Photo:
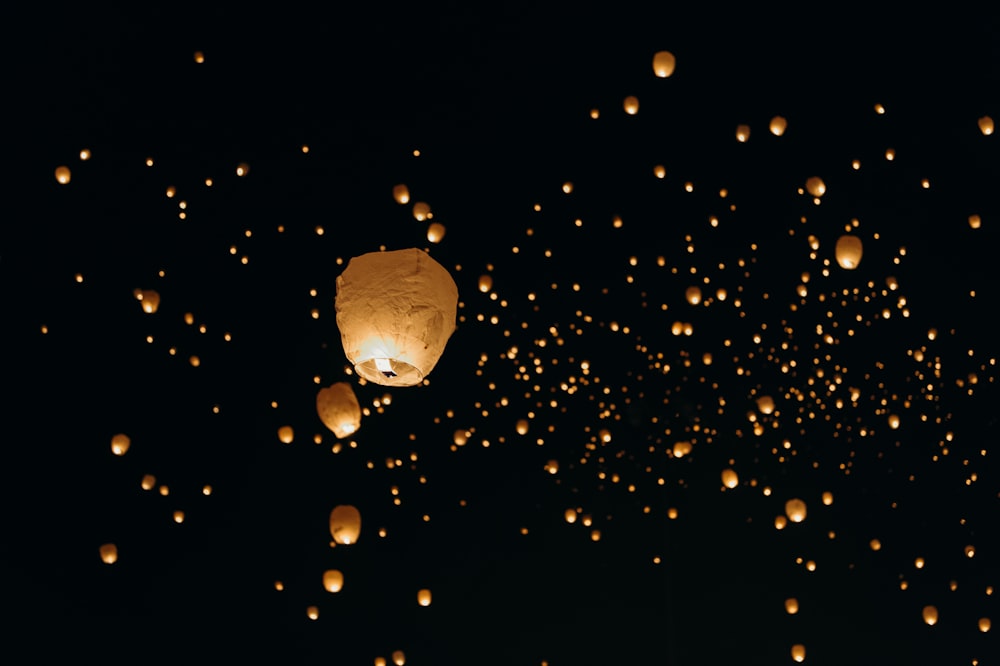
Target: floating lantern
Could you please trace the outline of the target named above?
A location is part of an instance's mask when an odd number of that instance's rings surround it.
[[[849,234],[845,234],[838,239],[835,246],[835,255],[837,263],[844,269],[851,270],[856,269],[861,260],[863,252],[862,242],[860,238]]]
[[[346,382],[337,382],[328,387],[322,389],[317,393],[316,400],[317,413],[324,425],[334,433],[336,437],[343,438],[353,434],[360,427],[361,415],[360,405],[350,384]]]
[[[685,293],[686,299],[690,305],[698,305],[702,299],[702,293],[700,287],[694,285],[689,287],[688,287]]]
[[[654,54],[652,65],[655,75],[659,78],[667,78],[671,76],[675,69],[676,63],[676,57],[669,51],[659,51]]]
[[[118,456],[122,456],[128,451],[131,442],[129,437],[121,432],[112,437],[111,442],[111,449],[114,455]]]
[[[419,248],[396,251],[374,252],[352,258],[336,282],[336,317],[345,353],[359,375],[370,381],[386,386],[410,386],[419,384],[431,371],[438,361],[455,327],[458,296],[457,286],[448,271]]]
[[[785,507],[786,514],[789,520],[796,523],[800,523],[805,519],[807,512],[805,501],[796,498],[787,501]]]
[[[922,613],[923,620],[927,625],[932,626],[936,624],[938,620],[938,611],[936,607],[932,605],[928,605],[923,608]]]
[[[118,550],[116,544],[112,543],[107,543],[100,546],[99,551],[101,560],[106,564],[114,564],[118,558]]]
[[[825,183],[821,178],[813,176],[806,180],[806,189],[813,197],[820,197],[824,195],[826,191]]]
[[[324,572],[323,577],[323,585],[326,590],[331,593],[337,593],[343,588],[344,577],[341,571],[335,569],[331,569]]]
[[[733,469],[727,468],[722,471],[721,476],[722,482],[725,487],[731,489],[736,488],[739,483],[738,474]]]
[[[804,661],[806,652],[805,646],[801,644],[794,644],[791,649],[791,654],[792,658],[795,662],[800,663]]]
[[[427,240],[433,243],[439,243],[444,238],[446,231],[445,225],[437,222],[433,222],[428,226],[427,233]]]
[[[787,120],[781,116],[775,116],[770,120],[769,128],[772,134],[776,136],[782,136],[787,128]]]
[[[334,540],[337,544],[348,545],[356,543],[359,539],[361,527],[361,518],[359,510],[351,505],[338,505],[331,512],[329,519],[329,529]]]
[[[155,313],[158,309],[160,302],[160,296],[158,292],[154,290],[146,290],[136,289],[134,293],[135,298],[139,301],[144,312],[150,314]]]
[[[65,166],[58,166],[55,171],[55,178],[59,183],[64,185],[69,183],[71,179],[71,172],[69,168]]]
[[[432,597],[430,589],[421,589],[418,591],[417,598],[418,604],[423,607],[430,606]]]
[[[623,106],[626,113],[630,115],[634,115],[638,112],[639,108],[639,102],[637,96],[629,96],[624,99]]]
[[[396,202],[400,204],[407,204],[410,200],[410,194],[408,188],[405,184],[399,184],[393,187],[393,197]]]
[[[983,135],[992,135],[994,131],[994,123],[993,119],[989,116],[984,116],[978,119],[978,124],[979,128]]]

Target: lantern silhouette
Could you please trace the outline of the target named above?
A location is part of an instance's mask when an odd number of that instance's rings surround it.
[[[329,519],[329,528],[335,544],[349,545],[356,543],[359,539],[361,527],[361,518],[359,510],[351,505],[338,505],[331,512]]]
[[[336,317],[345,353],[360,376],[375,383],[388,386],[413,386],[423,381],[437,363],[455,327],[458,296],[457,286],[448,271],[423,251],[415,248],[395,251],[375,252],[352,258],[336,282]]]
[[[325,426],[339,438],[343,438],[351,435],[360,427],[361,417],[360,405],[350,384],[346,382],[337,382],[328,387],[321,389],[316,395],[316,407],[318,415]]]
[[[835,250],[835,255],[837,263],[844,269],[851,270],[856,269],[861,260],[863,252],[862,242],[860,238],[851,234],[846,234],[837,239]]]

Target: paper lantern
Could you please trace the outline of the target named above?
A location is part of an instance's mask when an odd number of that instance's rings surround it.
[[[155,313],[158,309],[160,302],[160,296],[158,292],[154,290],[144,290],[138,289],[133,292],[135,297],[140,303],[143,311],[150,314]]]
[[[685,295],[689,304],[694,305],[698,305],[702,299],[702,293],[700,287],[696,285],[687,288]]]
[[[401,650],[397,650],[392,653],[392,658],[394,666],[404,666],[405,662],[405,653]]]
[[[851,270],[856,269],[861,260],[863,252],[862,242],[860,238],[849,234],[845,234],[838,239],[835,246],[835,255],[837,263],[844,269]]]
[[[785,509],[788,519],[795,523],[799,523],[803,521],[807,514],[807,508],[804,501],[796,498],[797,499],[791,499],[786,502]]]
[[[652,66],[656,76],[660,78],[669,78],[675,70],[676,62],[675,56],[669,51],[659,51],[654,54]]]
[[[118,558],[118,550],[116,544],[112,543],[107,543],[100,546],[99,551],[101,560],[106,564],[114,564]]]
[[[638,112],[639,108],[639,102],[637,96],[629,96],[624,99],[623,106],[626,113],[630,115],[634,115]]]
[[[356,543],[359,539],[361,527],[361,518],[359,510],[351,505],[338,505],[331,512],[329,519],[329,529],[334,540],[337,544],[348,545]]]
[[[722,482],[725,487],[731,489],[736,488],[739,483],[738,475],[732,468],[727,468],[722,471],[721,476]]]
[[[824,195],[826,191],[826,186],[824,181],[821,178],[813,176],[806,180],[806,189],[813,197],[820,197]]]
[[[922,616],[925,623],[930,626],[935,625],[938,621],[938,611],[936,607],[932,605],[926,605],[922,611]]]
[[[428,226],[427,233],[427,240],[433,243],[439,243],[444,238],[446,231],[445,225],[437,222],[433,222]]]
[[[393,187],[393,197],[396,202],[400,204],[407,204],[410,200],[410,194],[408,188],[405,184],[399,184]]]
[[[127,452],[131,442],[130,437],[122,433],[118,433],[111,438],[111,449],[114,455],[121,456]]]
[[[335,569],[331,569],[324,572],[323,577],[323,585],[326,590],[331,593],[337,593],[343,588],[344,577],[341,571]]]
[[[328,387],[321,389],[316,395],[316,407],[318,415],[326,427],[334,433],[337,438],[343,438],[351,435],[360,427],[361,415],[360,405],[350,384],[346,382],[337,382]]]
[[[787,128],[787,120],[781,116],[775,116],[770,120],[769,128],[772,134],[776,136],[782,136]]]
[[[351,259],[336,282],[336,317],[345,353],[360,376],[375,383],[388,386],[412,386],[421,383],[437,363],[456,325],[458,294],[457,286],[448,271],[422,250],[412,249],[369,253]]]
[[[984,116],[978,119],[978,124],[979,128],[983,135],[992,135],[994,131],[994,123],[993,119],[989,116]]]
[[[419,589],[417,596],[418,604],[423,607],[430,606],[432,597],[430,589]]]
[[[800,663],[805,660],[806,650],[804,645],[800,644],[794,644],[791,649],[791,654],[792,658],[795,662]]]
[[[57,181],[61,184],[68,184],[71,179],[71,171],[68,167],[64,166],[58,166],[55,171],[55,177]]]

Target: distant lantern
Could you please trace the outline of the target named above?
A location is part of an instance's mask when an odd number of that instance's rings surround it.
[[[673,455],[678,458],[682,457],[690,453],[692,449],[691,441],[678,441],[674,443],[673,448]]]
[[[479,291],[483,293],[487,293],[491,290],[493,285],[493,281],[492,277],[488,274],[484,274],[479,277],[478,283],[478,287]]]
[[[805,646],[801,644],[794,644],[791,649],[791,654],[792,658],[795,662],[800,663],[804,661],[806,652]]]
[[[564,518],[567,523],[572,524],[576,522],[577,518],[577,513],[576,509],[571,508],[567,508],[564,512]]]
[[[899,415],[893,414],[888,417],[888,424],[891,429],[898,429],[900,424],[900,420]]]
[[[829,491],[822,492],[822,503],[826,506],[832,505],[833,501],[833,493]]]
[[[420,589],[417,594],[417,599],[419,606],[426,607],[430,605],[432,597],[430,589]]]
[[[930,626],[935,625],[938,621],[938,611],[936,607],[932,605],[926,605],[922,611],[922,616],[925,623]]]
[[[750,134],[750,126],[745,124],[739,124],[736,129],[736,137],[739,142],[745,142],[749,140]]]
[[[694,305],[698,305],[702,299],[702,293],[700,287],[696,285],[687,288],[685,295],[689,304]]]
[[[399,184],[393,187],[393,199],[399,204],[407,204],[410,200],[410,194],[408,188],[405,184]]]
[[[799,603],[797,599],[793,597],[785,599],[785,609],[788,614],[793,615],[798,613],[799,609]]]
[[[55,177],[58,183],[65,185],[69,183],[71,179],[71,172],[68,166],[60,166],[55,169]]]
[[[654,174],[656,178],[661,179],[665,178],[666,174],[666,169],[664,165],[660,164],[654,166]]]
[[[781,116],[775,116],[770,120],[769,128],[771,133],[776,136],[782,136],[787,128],[787,120]]]
[[[994,131],[994,123],[993,119],[989,116],[984,116],[978,119],[978,124],[979,128],[983,135],[992,135]]]
[[[146,313],[151,314],[157,312],[160,302],[160,296],[158,292],[154,290],[136,290],[134,294],[136,298],[140,303],[142,310]]]
[[[238,177],[243,177],[248,175],[250,168],[249,164],[245,162],[242,162],[237,165],[236,169],[236,173]]]
[[[625,112],[630,115],[634,115],[638,112],[639,108],[639,102],[637,97],[633,96],[627,96],[624,100],[623,105]]]
[[[822,197],[826,191],[826,186],[824,181],[821,178],[813,176],[806,180],[806,189],[808,193],[815,197]]]
[[[128,451],[131,442],[129,436],[122,433],[118,433],[113,436],[111,440],[111,449],[114,455],[118,456],[122,456]]]
[[[290,444],[294,439],[294,429],[290,426],[286,425],[279,428],[278,431],[278,437],[281,442],[286,444]]]
[[[557,474],[559,469],[559,464],[557,459],[551,459],[546,462],[544,469],[553,475]]]
[[[116,544],[112,543],[106,543],[101,545],[99,549],[100,559],[106,564],[114,564],[118,558],[118,550]]]
[[[785,507],[786,514],[789,520],[796,523],[800,523],[806,518],[807,510],[805,502],[803,500],[795,498],[787,501]]]
[[[861,260],[863,252],[863,248],[861,239],[854,235],[846,234],[838,238],[835,247],[835,255],[837,263],[844,269],[851,270],[856,269]]]
[[[775,404],[773,399],[770,395],[759,396],[756,403],[758,410],[765,415],[769,415],[773,413],[775,408]]]
[[[357,542],[359,538],[361,529],[361,516],[359,510],[351,505],[338,505],[331,511],[329,519],[329,528],[334,541],[338,544],[349,545]]]
[[[676,59],[673,53],[669,51],[659,51],[654,54],[652,65],[655,75],[659,78],[668,78],[673,74],[676,64]]]
[[[336,282],[336,317],[345,353],[359,375],[368,380],[385,386],[412,386],[421,383],[436,365],[456,327],[458,293],[457,286],[448,271],[419,248],[394,251],[374,252],[352,258]]]
[[[529,428],[529,424],[527,419],[519,419],[516,424],[516,430],[519,435],[527,435]]]
[[[736,488],[739,483],[738,475],[732,468],[727,468],[722,471],[721,476],[722,482],[725,487],[731,489]]]
[[[433,243],[439,243],[444,238],[446,231],[445,225],[437,222],[433,222],[428,227],[426,236],[427,235],[427,240]]]
[[[323,577],[323,585],[326,590],[331,593],[337,593],[343,588],[344,577],[341,571],[335,569],[325,570]]]
[[[397,650],[392,653],[392,658],[394,666],[404,666],[405,662],[405,653],[401,650]]]
[[[978,620],[978,627],[980,632],[985,633],[989,632],[991,627],[991,621],[989,617],[983,617]]]
[[[317,620],[319,617],[319,609],[316,605],[312,605],[307,607],[306,611],[307,617],[311,620]]]
[[[426,221],[431,215],[431,210],[429,204],[421,201],[415,203],[412,209],[412,213],[415,219],[419,221]]]
[[[973,214],[968,217],[968,223],[971,229],[979,229],[981,226],[981,217],[977,214]]]
[[[346,382],[337,382],[328,387],[320,389],[316,397],[316,406],[317,412],[323,424],[339,438],[347,437],[356,432],[360,426],[361,418],[361,411],[359,403],[351,385]]]

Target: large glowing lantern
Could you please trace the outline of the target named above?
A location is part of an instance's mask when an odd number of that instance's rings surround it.
[[[787,500],[785,507],[786,514],[789,520],[796,523],[800,523],[805,519],[807,512],[807,508],[805,502],[797,498]]]
[[[329,528],[334,541],[338,544],[347,545],[356,543],[359,539],[361,528],[361,518],[359,510],[351,505],[338,505],[331,512],[329,519]]]
[[[835,247],[835,257],[838,264],[844,269],[851,270],[856,269],[862,259],[863,248],[861,239],[854,235],[846,234],[838,238]]]
[[[938,622],[938,611],[936,607],[932,605],[926,605],[922,611],[922,618],[927,625],[932,626]]]
[[[456,325],[458,289],[449,272],[422,250],[412,248],[398,251],[373,252],[352,258],[336,282],[336,318],[346,356],[363,378],[385,386],[413,386],[423,381],[437,363]]]
[[[430,605],[432,599],[431,590],[425,588],[419,590],[417,596],[418,604],[423,607],[426,607]]]
[[[316,408],[321,421],[340,439],[351,435],[360,427],[361,417],[360,405],[351,385],[346,382],[337,382],[328,387],[320,389],[316,397]]]
[[[667,78],[671,76],[675,70],[676,62],[675,56],[669,51],[659,51],[654,54],[652,66],[656,76],[660,78]]]

